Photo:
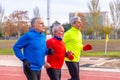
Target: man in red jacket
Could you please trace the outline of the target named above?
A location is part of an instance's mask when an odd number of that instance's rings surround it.
[[[47,73],[50,79],[51,80],[60,80],[61,78],[61,69],[64,62],[65,55],[66,51],[65,45],[62,40],[64,33],[64,29],[62,25],[58,23],[54,23],[52,29],[53,37],[49,39],[48,39],[46,43],[47,43],[47,48],[49,48],[53,49],[54,52],[53,55],[47,55],[47,59],[45,65]]]

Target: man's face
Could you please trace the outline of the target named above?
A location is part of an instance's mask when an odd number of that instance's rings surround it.
[[[45,30],[45,26],[42,20],[40,19],[36,19],[35,23],[33,25],[35,29],[36,30],[40,32],[44,32]]]
[[[55,36],[60,37],[58,38],[63,38],[64,32],[64,28],[60,25],[57,31],[55,31]]]
[[[74,27],[78,29],[81,29],[82,23],[80,18],[78,18],[74,24]]]

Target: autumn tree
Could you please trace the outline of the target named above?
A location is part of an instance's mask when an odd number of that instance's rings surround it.
[[[108,34],[108,35],[112,32],[113,28],[111,26],[107,25],[103,27],[103,32],[104,34]]]
[[[120,0],[115,0],[117,1],[113,1],[109,3],[111,14],[112,22],[113,22],[112,26],[114,27],[115,38],[117,39],[117,35],[118,31],[120,28]]]
[[[89,27],[87,30],[86,35],[92,36],[90,35],[92,35],[94,31],[93,27]]]
[[[90,11],[90,16],[91,22],[90,27],[93,27],[94,31],[94,36],[96,39],[96,36],[99,36],[99,32],[101,29],[102,24],[99,24],[99,19],[100,13],[99,0],[91,0],[91,1],[88,5],[88,7]]]
[[[10,15],[10,16],[4,18],[4,22],[5,20],[4,25],[4,34],[8,36],[13,34],[17,34],[18,37],[20,37],[20,35],[26,32],[27,30],[28,32],[29,27],[29,23],[28,25],[29,20],[28,16],[27,11],[15,11],[11,14]]]
[[[3,31],[4,37],[8,37],[9,36],[15,32],[15,26],[10,20],[6,20],[8,21],[4,22],[4,26]]]

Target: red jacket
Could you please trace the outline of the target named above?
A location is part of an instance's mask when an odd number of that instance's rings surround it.
[[[52,39],[47,40],[47,48],[52,48],[54,50],[54,54],[52,55],[47,55],[47,61],[51,66],[51,68],[57,69],[61,69],[62,66],[64,62],[64,59],[66,51],[65,45],[63,41],[61,40],[59,40],[55,38],[50,38]]]

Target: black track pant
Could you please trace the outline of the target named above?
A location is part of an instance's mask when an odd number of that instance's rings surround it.
[[[51,80],[61,80],[61,69],[57,69],[50,68],[46,69],[48,75],[50,79]]]
[[[71,79],[68,80],[80,80],[79,75],[79,62],[66,62],[68,61],[65,62],[68,68],[71,78]]]
[[[28,80],[40,80],[41,75],[41,71],[34,71],[29,69],[29,70],[25,68],[24,69],[24,74],[26,75],[27,79]]]

